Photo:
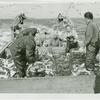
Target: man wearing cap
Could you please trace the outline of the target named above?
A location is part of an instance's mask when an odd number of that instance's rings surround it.
[[[93,18],[93,14],[90,12],[86,12],[84,15],[87,25],[85,36],[85,40],[86,50],[86,69],[90,71],[94,71],[95,66],[94,66],[96,58],[96,56],[99,50],[99,47],[97,46],[98,38],[99,29],[97,25],[94,21]]]
[[[27,64],[34,63],[35,61],[35,52],[36,44],[34,38],[37,32],[37,29],[35,28],[28,28],[20,32],[21,35],[12,42],[14,43],[9,46],[12,56],[13,59],[16,67],[17,69],[18,77],[25,77],[26,75],[27,65],[25,64],[29,63]]]
[[[100,68],[98,67],[99,68],[95,68],[98,66],[95,66],[96,56],[99,51],[100,45],[99,47],[100,43],[99,35],[100,33],[99,28],[96,24],[93,19],[93,14],[90,12],[86,12],[84,15],[85,19],[87,23],[87,27],[85,35],[85,39],[86,49],[86,69],[90,71],[93,71],[94,72],[96,76],[95,80],[94,93],[100,93]]]
[[[22,13],[16,17],[14,21],[12,28],[11,26],[12,35],[12,39],[16,38],[16,36],[22,28],[22,27],[20,26],[24,24],[24,20],[28,19],[27,18],[24,13]]]

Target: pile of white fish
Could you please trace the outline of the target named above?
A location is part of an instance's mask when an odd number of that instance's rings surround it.
[[[57,61],[58,58],[54,58],[53,55],[54,57],[53,53],[57,53],[57,51],[56,51],[57,49],[59,53],[60,50],[60,52],[65,50],[66,38],[68,36],[74,36],[76,41],[78,41],[79,45],[80,45],[80,49],[77,51],[84,52],[85,54],[85,49],[84,49],[81,47],[82,41],[79,41],[78,39],[78,35],[74,28],[69,28],[71,27],[66,28],[62,28],[62,30],[59,30],[59,25],[56,27],[58,27],[57,29],[51,28],[41,25],[37,25],[33,26],[30,27],[36,27],[39,31],[39,32],[36,36],[35,38],[37,46],[37,48],[39,52],[39,58],[41,58],[41,61],[37,61],[32,65],[33,64],[29,65],[29,66],[26,72],[27,76],[27,77],[42,76],[48,75],[53,76],[55,75],[56,68],[55,70],[56,63],[58,63],[59,66],[62,66],[62,68],[64,70],[63,66],[64,67],[70,71],[69,66],[68,68],[66,67],[68,64],[67,65],[67,60],[69,60],[68,58],[63,64],[63,65],[60,64],[62,64],[61,62],[57,62]],[[14,64],[13,60],[6,59],[2,59],[1,57],[0,62],[0,78],[11,78],[15,75],[16,71],[16,66]],[[85,72],[89,74],[91,74],[85,70],[83,66],[84,66],[84,64],[80,65],[74,64],[73,66],[73,70],[71,71],[74,76],[80,75],[81,72]],[[5,36],[1,36],[0,39],[0,49],[10,41],[11,37],[10,38],[8,37],[11,32],[8,32]],[[53,47],[59,47],[55,50],[52,50],[50,49]],[[64,58],[63,56],[65,55],[58,54],[63,57],[59,59],[64,59],[64,60],[61,61],[64,61],[65,60]],[[61,47],[64,49],[59,49]]]
[[[16,66],[14,64],[13,60],[6,59],[2,59],[1,57],[0,62],[0,78],[12,78],[16,72]]]

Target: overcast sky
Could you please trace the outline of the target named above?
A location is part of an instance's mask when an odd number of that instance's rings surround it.
[[[100,2],[99,4],[98,0],[83,0],[85,1],[81,0],[80,1],[78,0],[41,0],[41,3],[40,0],[34,0],[34,2],[31,0],[14,0],[14,2],[11,1],[13,0],[0,0],[4,2],[0,2],[0,18],[13,18],[18,14],[21,12],[24,12],[28,17],[33,18],[56,18],[58,14],[59,13],[63,13],[64,15],[68,15],[70,17],[83,17],[84,12],[89,11],[93,12],[94,16],[96,17],[100,17]],[[22,1],[26,1],[26,3],[24,2]],[[72,2],[74,3],[71,3]]]

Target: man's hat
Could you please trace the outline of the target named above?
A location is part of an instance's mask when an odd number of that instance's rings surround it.
[[[18,16],[21,17],[24,19],[27,19],[26,15],[24,14],[26,13],[22,13]]]
[[[26,15],[23,13],[22,12],[22,17],[25,19],[27,19]]]

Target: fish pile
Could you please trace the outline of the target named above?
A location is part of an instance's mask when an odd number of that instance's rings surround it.
[[[43,46],[47,47],[51,46],[56,47],[64,47],[66,43],[66,37],[70,36],[74,36],[77,42],[78,38],[77,40],[78,36],[78,35],[76,31],[74,30],[76,29],[69,29],[71,28],[67,29],[60,30],[56,30],[52,28],[50,28],[45,26],[37,25],[37,27],[39,31],[39,32],[36,36],[35,38],[36,42],[37,45],[41,47]]]
[[[81,48],[77,50],[72,49],[74,50],[71,50],[70,55],[70,62],[71,72],[73,76],[85,75],[89,75],[92,73],[86,69],[85,65],[86,53],[86,49]]]
[[[10,30],[4,31],[5,30],[0,30],[0,51],[10,40],[11,42],[11,31]]]
[[[63,54],[62,55],[56,52],[56,53],[53,51],[46,51],[46,53],[43,53],[39,54],[41,58],[41,60],[40,61],[36,61],[33,65],[29,65],[27,72],[27,76],[31,77],[36,76],[42,76],[42,77],[47,75],[50,76],[66,76],[71,75],[71,69],[70,68],[68,58],[69,60],[68,54],[67,56]]]
[[[74,64],[71,71],[73,76],[86,75],[90,75],[92,73],[90,71],[86,70],[85,65],[83,62],[81,65],[77,64]]]
[[[76,38],[74,39],[80,43],[82,42],[78,41],[78,35],[74,28],[66,27],[60,27],[60,29],[58,24],[57,29],[51,28],[41,25],[35,25],[30,27],[36,27],[39,31],[38,35],[37,33],[35,39],[37,47],[36,45],[37,53],[36,52],[37,57],[37,61],[33,64],[28,65],[28,68],[26,72],[28,78],[29,77],[37,77],[35,76],[43,77],[47,75],[52,76],[58,75],[63,76],[67,76],[73,74],[73,72],[75,72],[76,69],[75,69],[78,63],[78,66],[84,63],[85,55],[85,50],[82,48],[77,49],[79,50],[72,50],[70,53],[66,54],[65,53],[66,41],[66,37],[71,35],[75,37]],[[6,59],[2,59],[1,57],[0,62],[0,78],[13,78],[16,73],[16,66],[14,64],[13,60]],[[0,44],[0,48],[2,48],[5,44],[9,42],[10,41],[5,41],[7,37],[3,38],[4,37],[1,37]],[[72,72],[72,66],[75,70],[73,71]],[[79,75],[79,71],[78,74],[75,76]]]
[[[84,52],[80,49],[76,50],[72,49],[74,50],[71,50],[70,54],[70,58],[71,66],[74,64],[80,64],[84,63],[86,58],[86,54],[84,50]]]
[[[53,63],[49,61],[37,61],[32,65],[33,64],[29,65],[29,66],[26,73],[27,75],[27,77],[43,77],[47,75],[52,76],[54,76]]]
[[[13,78],[14,74],[15,76],[16,70],[16,66],[14,64],[13,60],[6,59],[0,58],[0,78]]]
[[[37,56],[38,60],[33,64],[28,65],[28,68],[26,72],[27,77],[37,77],[54,76],[68,76],[70,75],[77,76],[81,74],[85,74],[89,75],[90,74],[87,70],[86,72],[83,62],[85,61],[81,61],[81,63],[79,63],[80,60],[79,59],[81,58],[82,59],[83,56],[79,56],[81,54],[77,54],[75,51],[74,57],[76,54],[76,58],[75,57],[73,61],[72,61],[71,57],[71,53],[67,54],[63,54],[61,49],[58,49],[60,50],[56,52],[56,49],[53,48],[53,49],[48,48],[48,50],[46,47],[42,49],[39,49],[42,51],[39,51]],[[1,58],[0,61],[0,78],[13,78],[16,73],[17,70],[12,59],[5,59]],[[74,60],[75,60],[77,61],[74,62]],[[78,57],[79,57],[78,59],[77,57]]]

